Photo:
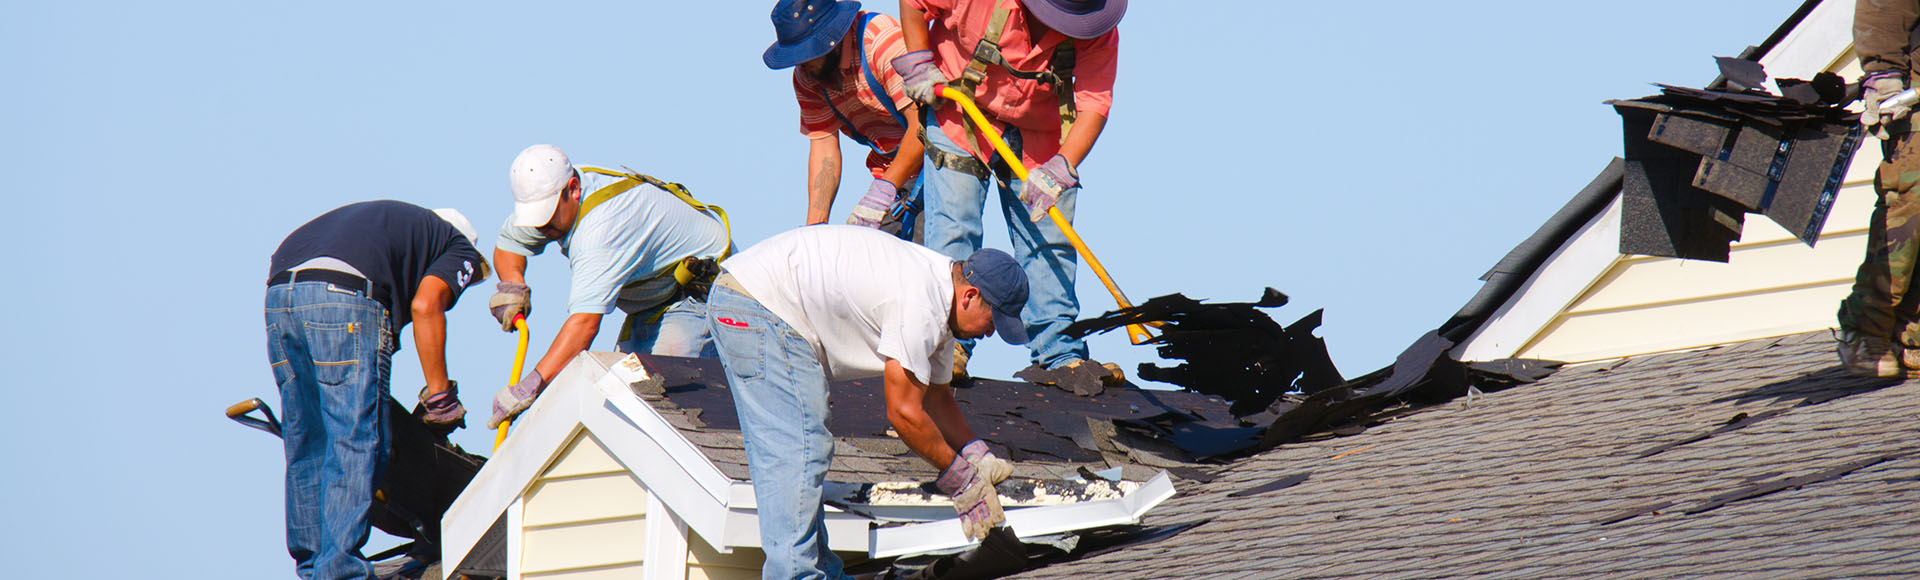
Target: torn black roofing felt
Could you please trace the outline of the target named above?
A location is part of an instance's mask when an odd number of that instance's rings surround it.
[[[1211,520],[1169,538],[1024,572],[1015,578],[1460,577],[1814,577],[1909,576],[1920,570],[1920,458],[1912,435],[1920,432],[1920,383],[1849,377],[1839,369],[1829,333],[1817,332],[1566,368],[1532,385],[1445,404],[1374,427],[1358,437],[1304,440],[1234,462],[1145,516],[1143,526]],[[1644,452],[1660,444],[1691,440],[1650,456]]]

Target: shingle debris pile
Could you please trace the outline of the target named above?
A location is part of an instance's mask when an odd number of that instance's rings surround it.
[[[1757,62],[1721,57],[1722,81],[1715,90],[1660,85],[1662,94],[1637,99],[1608,101],[1623,118],[1626,168],[1622,199],[1621,253],[1728,261],[1730,243],[1740,237],[1746,213],[1762,213],[1809,245],[1816,243],[1863,132],[1856,115],[1842,108],[1857,98],[1858,87],[1849,87],[1837,74],[1822,72],[1812,80],[1778,79],[1781,96],[1764,90],[1766,75]]]

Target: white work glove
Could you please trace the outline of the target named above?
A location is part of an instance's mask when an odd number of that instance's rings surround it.
[[[960,517],[965,535],[971,540],[981,540],[994,526],[1004,523],[1005,519],[996,490],[993,485],[975,469],[973,462],[957,455],[935,483],[940,490],[953,498],[955,511]]]
[[[525,284],[501,281],[496,284],[496,291],[489,301],[489,311],[501,324],[503,331],[511,332],[515,330],[513,323],[516,316],[530,316],[530,287]]]
[[[931,50],[920,50],[907,53],[890,61],[890,66],[903,78],[903,92],[920,106],[934,106],[940,97],[934,92],[936,87],[948,81],[933,63],[934,58]]]
[[[866,194],[852,210],[847,223],[851,225],[874,228],[878,228],[887,216],[888,211],[898,197],[896,185],[884,179],[875,179]]]
[[[528,371],[519,383],[501,389],[493,400],[492,412],[487,424],[488,429],[493,430],[498,429],[501,423],[509,421],[531,406],[544,387],[544,377],[535,369]]]
[[[1912,106],[1890,103],[1883,107],[1883,102],[1906,89],[1906,74],[1899,71],[1883,71],[1871,74],[1862,80],[1862,99],[1865,109],[1860,118],[1861,123],[1879,139],[1884,140],[1891,138],[1885,125],[1909,116]]]
[[[1056,155],[1052,159],[1029,172],[1018,197],[1028,210],[1030,221],[1038,223],[1047,217],[1049,209],[1053,208],[1062,194],[1066,191],[1079,185],[1076,171],[1063,155]]]
[[[994,455],[983,440],[975,439],[962,447],[960,454],[963,458],[970,462],[981,477],[993,484],[997,484],[1005,480],[1011,475],[1013,468],[1011,463]]]

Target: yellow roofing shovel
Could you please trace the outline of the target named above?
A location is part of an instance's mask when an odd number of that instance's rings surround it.
[[[509,388],[519,382],[528,346],[529,332],[524,315],[516,315],[513,324],[518,333],[517,348],[511,370],[512,374],[508,383]],[[494,446],[495,451],[505,439],[511,424],[511,420],[503,420],[496,431]]]
[[[940,95],[957,103],[984,135],[1019,180],[1026,181],[1028,172],[1017,156],[1013,155],[1009,147],[994,127],[990,124],[971,99],[964,93],[954,88],[941,86],[938,91]],[[1087,263],[1113,296],[1120,309],[1132,308],[1133,304],[1124,294],[1111,278],[1104,267],[1057,208],[1050,207],[1047,212],[1054,224],[1063,232],[1077,252]],[[1142,324],[1132,324],[1125,326],[1130,340],[1135,345],[1142,344],[1154,338]]]

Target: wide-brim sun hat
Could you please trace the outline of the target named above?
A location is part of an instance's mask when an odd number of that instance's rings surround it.
[[[763,54],[763,62],[771,69],[789,68],[825,55],[833,50],[851,27],[858,14],[861,3],[849,0],[780,0],[770,16],[776,32],[776,40]]]
[[[1124,15],[1127,7],[1127,0],[1024,0],[1023,5],[1046,26],[1067,36],[1078,39],[1089,39],[1096,38],[1115,28]]]
[[[516,227],[541,227],[550,221],[560,200],[561,191],[573,175],[573,169],[566,154],[556,146],[543,144],[528,147],[517,156],[510,167],[510,189],[516,199],[511,224]]]

